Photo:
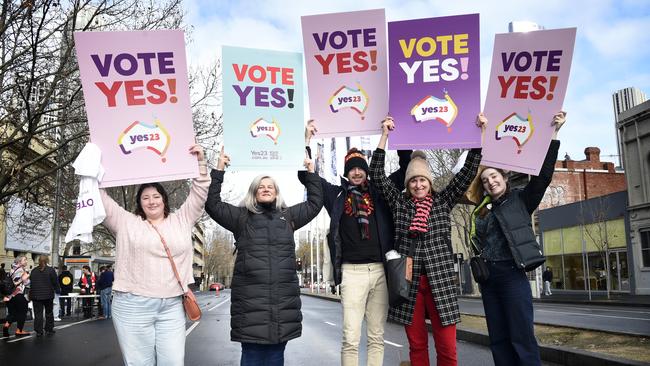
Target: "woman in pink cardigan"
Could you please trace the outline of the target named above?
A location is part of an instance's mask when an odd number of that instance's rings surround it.
[[[135,214],[120,207],[103,189],[100,194],[107,214],[103,224],[116,236],[116,262],[113,287],[112,317],[125,365],[183,365],[185,348],[185,316],[181,296],[193,281],[192,266],[193,248],[191,236],[193,226],[201,216],[211,180],[208,174],[202,146],[194,145],[188,151],[197,156],[200,175],[193,179],[188,198],[177,211],[170,213],[167,194],[160,183],[142,184],[137,191]],[[184,287],[179,286],[157,231],[165,240],[171,252]]]

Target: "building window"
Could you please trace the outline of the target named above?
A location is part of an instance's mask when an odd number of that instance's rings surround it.
[[[642,259],[643,267],[650,267],[650,230],[643,230],[645,231],[640,231],[641,241],[641,245]]]
[[[574,254],[570,255],[564,255],[564,269],[565,289],[570,290],[586,290],[583,263],[583,259],[581,254]]]

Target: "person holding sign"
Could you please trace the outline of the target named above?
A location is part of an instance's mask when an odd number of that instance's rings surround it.
[[[305,158],[305,166],[308,170],[306,177],[307,201],[287,208],[276,182],[269,176],[261,175],[252,180],[246,195],[238,207],[221,201],[221,188],[224,180],[225,168],[230,162],[229,156],[223,153],[223,148],[216,169],[211,172],[212,179],[205,208],[209,216],[219,224],[234,234],[237,254],[231,287],[232,291],[231,312],[231,340],[242,344],[241,366],[284,365],[284,350],[288,341],[301,336],[302,328],[300,292],[296,270],[294,231],[308,224],[320,211],[323,204],[322,191],[318,176],[314,172],[314,163]]]
[[[480,285],[490,340],[491,351],[496,365],[541,365],[539,349],[534,334],[532,295],[526,272],[534,269],[543,264],[545,259],[532,229],[531,216],[541,201],[552,178],[560,143],[556,138],[559,130],[566,121],[566,112],[560,112],[554,115],[552,123],[555,127],[550,145],[538,176],[533,176],[523,189],[510,189],[508,180],[503,170],[490,167],[484,168],[474,182],[476,195],[472,199],[478,204],[472,215],[472,242],[481,253],[481,257],[486,260],[489,270],[489,278]]]
[[[116,264],[113,287],[112,318],[125,365],[183,365],[185,350],[185,313],[182,302],[182,295],[187,290],[179,285],[162,243],[161,236],[168,245],[184,286],[194,282],[192,272],[193,247],[191,238],[193,226],[202,215],[210,181],[201,145],[193,145],[188,151],[198,159],[199,177],[193,178],[188,197],[177,211],[171,213],[167,194],[160,182],[141,184],[136,194],[135,213],[130,213],[120,206],[101,188],[100,193],[107,216],[103,223],[116,237]]]
[[[375,182],[368,179],[368,164],[364,155],[354,147],[345,155],[344,175],[346,179],[341,179],[341,185],[334,185],[321,178],[320,180],[324,194],[324,205],[331,219],[328,240],[331,259],[334,266],[334,279],[336,285],[341,285],[341,301],[343,309],[343,328],[341,356],[341,366],[359,365],[358,352],[363,319],[367,324],[367,334],[368,366],[383,365],[384,343],[383,337],[389,301],[383,258],[386,253],[394,248],[394,239],[393,220],[390,209],[381,196]],[[406,168],[410,159],[410,150],[398,150],[400,168],[388,177],[399,189],[403,191]],[[309,121],[305,131],[305,141],[308,151],[310,141],[317,131],[314,121]]]
[[[428,332],[425,320],[425,313],[431,320],[436,350],[437,365],[457,365],[456,336],[456,324],[460,322],[460,317],[454,280],[454,261],[451,249],[451,235],[450,212],[460,200],[475,176],[481,159],[481,149],[471,149],[463,167],[440,193],[433,190],[433,177],[425,154],[421,151],[414,151],[406,172],[405,182],[406,190],[403,194],[384,173],[386,143],[389,133],[396,127],[393,119],[389,117],[382,122],[382,134],[370,166],[370,175],[384,198],[392,210],[396,235],[396,248],[400,255],[409,257],[406,278],[411,280],[409,300],[389,310],[388,318],[404,325],[409,342],[410,358],[413,365],[429,365],[428,344]],[[478,115],[477,126],[487,121],[483,115]]]

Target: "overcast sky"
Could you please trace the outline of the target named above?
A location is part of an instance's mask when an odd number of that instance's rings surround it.
[[[650,0],[584,1],[547,0],[453,1],[382,1],[376,0],[338,1],[234,1],[188,0],[185,4],[188,24],[192,26],[191,42],[188,46],[189,65],[209,65],[217,60],[222,44],[250,47],[303,52],[300,17],[304,15],[385,8],[387,21],[476,13],[480,13],[481,33],[481,72],[482,104],[485,99],[494,38],[494,34],[508,32],[508,23],[513,20],[529,20],[542,25],[547,29],[577,27],[577,36],[570,78],[564,108],[568,112],[567,123],[559,135],[562,142],[560,157],[567,153],[575,160],[584,160],[584,148],[595,145],[601,149],[602,160],[618,163],[617,157],[604,156],[617,154],[614,120],[611,94],[622,87],[635,86],[650,93]]]

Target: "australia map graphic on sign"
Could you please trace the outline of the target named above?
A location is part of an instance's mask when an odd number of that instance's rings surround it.
[[[458,108],[445,89],[443,98],[438,98],[430,95],[420,100],[411,110],[411,114],[414,118],[416,122],[423,122],[431,120],[437,121],[443,124],[447,127],[448,132],[451,132],[451,127],[458,114]]]
[[[328,105],[333,113],[336,113],[345,108],[349,108],[360,114],[362,119],[365,119],[364,114],[368,107],[369,99],[367,94],[360,84],[357,84],[357,89],[346,86],[341,86],[332,96],[328,101]]]
[[[264,118],[260,118],[253,122],[250,128],[250,133],[253,138],[257,138],[262,136],[266,136],[272,139],[277,146],[279,136],[281,132],[279,124],[273,118],[272,122],[267,122]]]
[[[511,137],[515,142],[517,146],[517,153],[520,154],[523,148],[523,147],[533,134],[534,128],[532,117],[529,110],[527,117],[522,117],[513,112],[503,120],[496,126],[495,137],[496,140],[501,140],[506,137]]]
[[[167,161],[165,155],[170,143],[170,135],[159,120],[155,119],[152,125],[137,120],[132,123],[122,132],[118,138],[118,144],[123,154],[127,155],[131,154],[134,150],[144,149],[152,151],[161,157],[163,162]]]

